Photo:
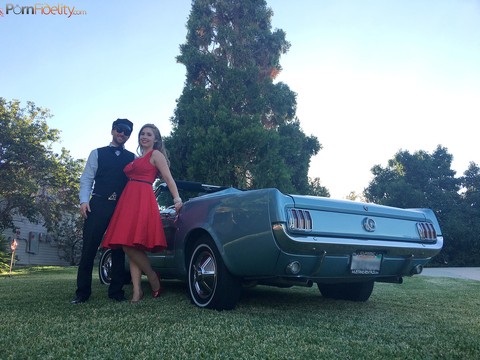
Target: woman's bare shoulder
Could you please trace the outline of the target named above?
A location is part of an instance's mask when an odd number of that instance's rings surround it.
[[[164,154],[158,150],[156,149],[154,149],[152,153],[151,158],[152,158],[156,161],[166,161],[166,158]]]

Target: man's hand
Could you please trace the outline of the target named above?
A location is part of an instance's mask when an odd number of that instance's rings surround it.
[[[80,211],[83,218],[86,219],[88,217],[87,212],[91,212],[90,207],[88,202],[87,202],[80,204]]]

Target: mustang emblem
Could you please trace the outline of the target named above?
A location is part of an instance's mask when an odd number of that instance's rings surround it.
[[[363,228],[368,232],[374,232],[376,229],[376,223],[374,219],[367,217],[365,217],[362,222]]]

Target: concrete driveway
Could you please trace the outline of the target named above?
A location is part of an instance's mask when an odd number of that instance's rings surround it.
[[[441,268],[424,268],[421,275],[425,276],[440,277],[446,277],[467,279],[480,281],[480,267],[443,267]]]

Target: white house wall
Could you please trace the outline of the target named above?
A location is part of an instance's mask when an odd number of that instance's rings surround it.
[[[34,224],[23,218],[14,219],[14,224],[19,231],[15,235],[11,229],[4,231],[4,235],[10,242],[14,237],[17,241],[18,245],[15,254],[18,259],[15,263],[15,265],[27,266],[37,265],[48,266],[66,266],[70,264],[59,257],[59,250],[57,245],[48,234],[46,228],[39,224]]]

